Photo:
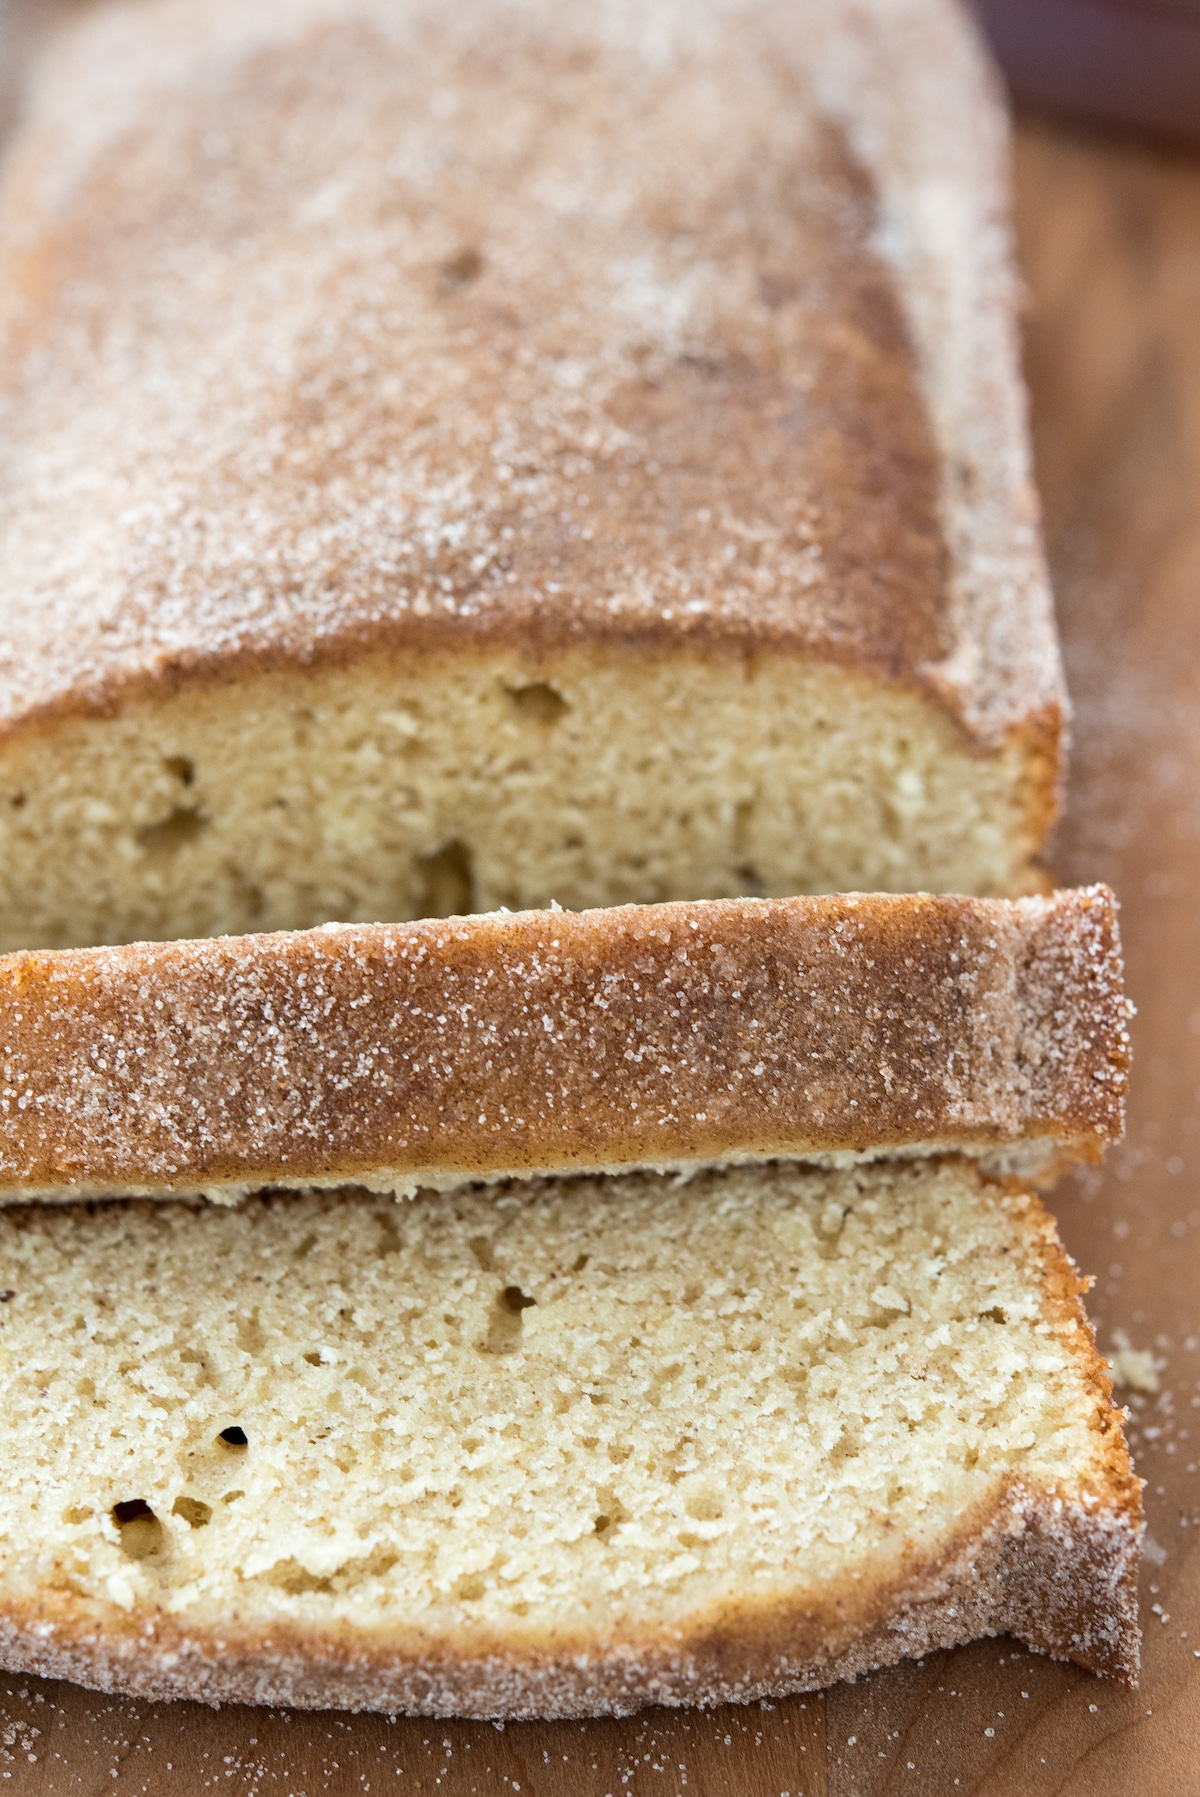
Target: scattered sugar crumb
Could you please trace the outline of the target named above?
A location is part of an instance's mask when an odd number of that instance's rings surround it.
[[[1114,1385],[1149,1394],[1157,1393],[1160,1388],[1154,1355],[1150,1350],[1133,1349],[1125,1330],[1118,1329],[1113,1332],[1114,1351],[1109,1358]]]

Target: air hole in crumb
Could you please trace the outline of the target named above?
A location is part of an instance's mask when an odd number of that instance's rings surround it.
[[[120,1533],[122,1550],[132,1559],[142,1560],[157,1554],[162,1548],[164,1537],[162,1525],[147,1502],[140,1498],[120,1501],[112,1507],[111,1516]]]
[[[162,821],[137,830],[136,840],[147,855],[154,857],[170,856],[186,845],[196,840],[208,827],[207,821],[195,807],[177,807]]]
[[[588,1264],[590,1257],[586,1254],[580,1254],[572,1265],[571,1271],[576,1274],[582,1272]]]
[[[480,251],[475,246],[465,246],[439,265],[439,287],[443,293],[453,293],[475,281],[483,273],[484,259]]]
[[[204,1526],[209,1523],[212,1515],[212,1507],[200,1500],[183,1495],[176,1498],[172,1507],[172,1513],[180,1517],[193,1529]]]
[[[228,862],[225,867],[230,881],[231,897],[246,920],[251,921],[260,916],[265,906],[265,896],[260,886],[248,878],[234,862]]]
[[[536,1304],[535,1300],[524,1294],[518,1286],[508,1285],[499,1293],[493,1305],[486,1337],[480,1345],[481,1351],[501,1355],[514,1353],[520,1350],[523,1335],[522,1312]]]
[[[380,1212],[375,1219],[379,1232],[379,1238],[377,1246],[377,1254],[383,1258],[400,1251],[403,1245],[401,1236],[393,1216],[388,1212]]]
[[[998,1324],[1005,1324],[1007,1320],[1007,1312],[1000,1306],[995,1306],[981,1313],[981,1320],[985,1319],[990,1320]]]
[[[322,1358],[319,1351],[308,1351],[303,1355],[303,1359],[310,1365],[314,1366],[318,1366],[322,1363]]]
[[[480,1270],[487,1272],[494,1271],[493,1252],[493,1244],[490,1238],[483,1236],[471,1237],[468,1244],[472,1254]]]
[[[265,1341],[265,1337],[258,1319],[257,1311],[252,1313],[239,1315],[236,1320],[236,1334],[239,1346],[250,1356],[255,1356],[261,1353]]]
[[[27,795],[23,792],[18,792],[11,797],[10,804],[11,808],[17,810],[23,809],[27,803]]]
[[[331,1576],[314,1575],[293,1558],[275,1565],[265,1576],[265,1582],[289,1595],[301,1595],[311,1593],[329,1593],[333,1589]]]
[[[225,1504],[230,1504],[244,1497],[245,1493],[243,1489],[237,1488],[223,1494],[221,1501]]]
[[[848,1207],[832,1197],[827,1199],[823,1206],[818,1226],[821,1234],[827,1236],[836,1236],[841,1233]]]
[[[628,1519],[628,1513],[613,1489],[602,1487],[596,1493],[598,1508],[593,1524],[593,1533],[602,1539],[609,1537],[617,1526]]]
[[[195,764],[190,758],[179,756],[165,757],[164,765],[169,774],[184,786],[189,787],[194,784],[195,776]]]
[[[239,1425],[232,1425],[219,1432],[218,1440],[229,1448],[238,1450],[245,1449],[248,1445],[248,1439],[244,1430]]]
[[[519,715],[525,720],[541,725],[552,725],[558,722],[569,708],[567,702],[557,690],[547,683],[537,682],[514,689],[508,689],[510,698]]]
[[[477,1575],[466,1575],[457,1580],[452,1588],[452,1594],[455,1599],[466,1602],[474,1602],[480,1600],[485,1594],[486,1587],[484,1579]]]
[[[685,1513],[695,1521],[715,1521],[720,1519],[723,1514],[723,1504],[713,1493],[701,1492],[690,1497],[685,1506]]]
[[[302,1239],[293,1251],[292,1258],[297,1261],[305,1258],[316,1244],[317,1236],[315,1232],[309,1231]]]
[[[78,1525],[89,1519],[93,1515],[93,1511],[90,1507],[80,1506],[71,1506],[62,1513],[63,1522],[70,1525]]]
[[[457,840],[449,843],[431,855],[417,858],[416,864],[419,877],[418,902],[420,917],[445,917],[471,914],[474,907],[474,878],[471,857],[465,846]]]
[[[135,1521],[152,1518],[154,1513],[146,1500],[140,1498],[121,1501],[115,1504],[112,1509],[113,1520],[119,1528]]]

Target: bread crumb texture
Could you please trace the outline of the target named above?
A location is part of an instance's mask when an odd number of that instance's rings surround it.
[[[1023,891],[1055,805],[1062,685],[1028,466],[1012,327],[1003,116],[968,30],[943,0],[849,6],[709,0],[611,4],[417,0],[157,0],[95,7],[51,43],[0,176],[0,735],[0,946],[50,946],[515,906],[839,889]]]
[[[1129,1584],[1138,1534],[1138,1494],[1071,1270],[1036,1199],[949,1161],[822,1172],[790,1165],[700,1174],[688,1184],[654,1175],[481,1188],[404,1203],[366,1193],[261,1196],[234,1210],[139,1203],[10,1211],[0,1218],[0,1413],[6,1446],[0,1471],[0,1640],[8,1664],[59,1670],[115,1688],[500,1714],[580,1712],[798,1688],[966,1635],[1011,1627],[1036,1646],[1127,1674],[1137,1658]]]
[[[686,898],[854,890],[1010,893],[1038,884],[1028,865],[1041,837],[1024,745],[1014,743],[992,756],[974,754],[951,719],[918,695],[843,668],[790,655],[758,658],[564,651],[538,658],[503,646],[491,654],[366,652],[345,668],[263,672],[163,696],[130,698],[114,717],[71,717],[24,733],[0,748],[0,951],[305,927],[327,921],[391,921],[558,903],[574,908]]]

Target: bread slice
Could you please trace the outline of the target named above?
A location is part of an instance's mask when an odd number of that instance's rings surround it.
[[[46,48],[0,182],[0,949],[48,947],[509,908],[857,889],[1016,893],[1039,885],[1034,861],[1057,805],[1063,689],[1029,470],[1014,334],[1003,105],[968,22],[950,0],[488,0],[144,0],[94,5]]]
[[[395,926],[333,926],[307,933],[14,955],[0,961],[0,1198],[198,1193],[233,1200],[254,1187],[363,1185],[399,1193],[487,1178],[808,1157],[841,1164],[866,1156],[969,1151],[997,1171],[1049,1172],[1062,1158],[1093,1157],[1121,1132],[1128,1059],[1127,1015],[1113,895],[1102,887],[1014,901],[889,895],[682,903],[579,913],[537,912]]]
[[[972,1162],[953,1158],[832,1170],[787,1166],[478,1188],[403,1204],[369,1193],[258,1196],[237,1208],[153,1203],[14,1208],[0,1215],[0,1429],[0,1665],[139,1695],[508,1717],[623,1713],[644,1704],[745,1700],[805,1689],[986,1633],[1010,1632],[1032,1647],[1130,1681],[1139,1655],[1134,1593],[1141,1509],[1108,1379],[1078,1302],[1079,1281],[1038,1201],[1016,1185],[990,1186]]]

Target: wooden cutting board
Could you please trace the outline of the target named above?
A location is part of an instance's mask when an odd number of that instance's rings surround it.
[[[1153,1357],[1158,1392],[1127,1390],[1134,1455],[1147,1484],[1150,1548],[1144,1578],[1145,1673],[1139,1692],[1125,1692],[1003,1642],[982,1643],[805,1699],[717,1712],[653,1712],[625,1722],[510,1726],[132,1703],[0,1673],[0,1793],[196,1797],[205,1792],[287,1797],[359,1797],[360,1793],[568,1797],[967,1797],[1196,1797],[1200,1790],[1200,662],[1200,160],[1028,121],[1018,131],[1017,180],[1021,252],[1029,290],[1028,361],[1040,477],[1076,715],[1074,773],[1057,866],[1064,882],[1109,879],[1123,897],[1129,985],[1139,1007],[1129,1137],[1104,1168],[1064,1182],[1055,1199],[1068,1247],[1097,1280],[1090,1305],[1106,1351],[1122,1343]]]

